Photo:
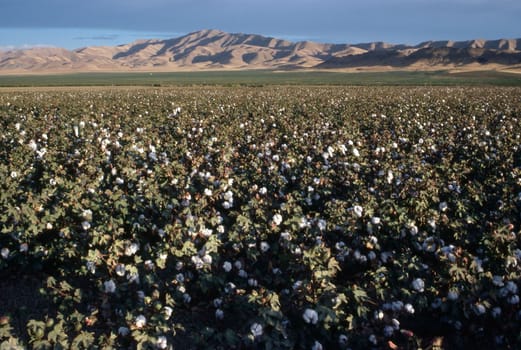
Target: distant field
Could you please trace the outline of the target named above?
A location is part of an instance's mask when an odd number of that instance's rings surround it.
[[[175,72],[153,73],[87,73],[40,75],[0,75],[0,87],[56,86],[134,86],[209,85],[361,85],[484,85],[507,86],[521,86],[521,74],[515,74],[491,71],[456,73],[450,73],[446,71],[424,72],[371,72],[351,73],[329,72],[307,72],[301,71],[293,72],[253,71],[207,71],[203,72]]]

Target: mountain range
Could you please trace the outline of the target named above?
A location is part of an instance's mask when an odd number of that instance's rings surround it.
[[[458,41],[427,41],[416,45],[392,44],[381,42],[354,44],[331,44],[306,41],[295,42],[253,34],[229,33],[217,30],[201,30],[176,38],[164,40],[141,40],[118,46],[100,46],[86,47],[74,50],[50,47],[38,47],[27,49],[0,51],[0,74],[21,73],[107,72],[120,71],[170,71],[222,69],[226,70],[247,69],[264,69],[279,70],[302,69],[329,69],[353,71],[398,69],[405,70],[476,70],[507,69],[521,72],[521,39],[478,40]]]

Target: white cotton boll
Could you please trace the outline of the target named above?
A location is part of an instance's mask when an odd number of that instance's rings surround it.
[[[283,220],[282,215],[278,214],[275,214],[272,219],[272,221],[275,226],[279,226],[282,222]]]
[[[503,280],[502,276],[498,276],[496,275],[494,276],[493,277],[492,282],[495,286],[502,287],[504,286]]]
[[[518,289],[518,288],[515,282],[511,281],[508,281],[506,285],[507,290],[511,293],[513,294],[517,293]]]
[[[391,184],[394,178],[393,172],[390,169],[387,173],[387,177],[386,179],[388,184]]]
[[[118,334],[123,337],[125,337],[129,335],[130,333],[130,329],[127,327],[122,326],[118,328]]]
[[[251,325],[250,330],[251,334],[256,338],[262,336],[263,332],[263,328],[262,325],[258,323],[255,323]]]
[[[177,277],[175,278],[177,282],[182,283],[183,283],[185,279],[183,273],[179,273],[175,276]]]
[[[220,308],[222,306],[223,302],[224,301],[220,298],[215,298],[213,301],[213,306],[216,308]]]
[[[379,310],[374,312],[374,318],[377,320],[382,320],[384,317],[385,316],[383,311],[381,310]]]
[[[140,315],[138,316],[137,316],[134,323],[136,327],[137,328],[139,329],[144,327],[145,326],[147,321],[145,316],[141,315]]]
[[[497,318],[501,316],[502,311],[500,307],[495,307],[491,310],[491,314],[493,318]]]
[[[148,157],[151,161],[156,162],[158,161],[158,158],[156,152],[149,152]]]
[[[412,285],[413,289],[420,293],[424,291],[425,286],[425,282],[420,278],[416,278],[418,279],[413,280]]]
[[[408,227],[410,234],[414,236],[418,234],[418,227],[414,224],[416,223],[410,223],[409,222]]]
[[[215,312],[215,317],[217,320],[221,320],[224,319],[224,311],[221,309],[217,309]]]
[[[359,157],[360,155],[360,154],[357,148],[353,148],[352,153],[355,157]]]
[[[134,255],[139,249],[139,244],[135,243],[131,243],[125,247],[125,255],[130,256]]]
[[[394,328],[391,326],[385,326],[383,331],[384,335],[384,336],[389,337],[391,337],[392,336],[394,332]]]
[[[427,252],[429,252],[431,253],[436,251],[437,245],[435,241],[434,237],[429,237],[425,239],[425,240],[422,244],[422,249]]]
[[[306,217],[302,217],[299,223],[299,228],[304,229],[302,228],[310,227],[310,224]]]
[[[34,140],[30,140],[29,144],[28,144],[30,149],[34,151],[37,151],[38,147],[35,141]]]
[[[189,304],[191,301],[191,297],[188,293],[184,293],[183,296],[183,302],[187,304]]]
[[[211,265],[212,263],[212,256],[208,254],[205,254],[202,258],[203,263],[207,265]]]
[[[87,220],[90,220],[91,219],[93,214],[91,210],[89,209],[85,209],[87,210],[83,210],[82,215],[83,218]]]
[[[224,200],[226,201],[233,202],[233,192],[231,190],[227,190],[229,191],[226,191],[223,195]]]
[[[87,261],[86,264],[87,269],[90,273],[94,274],[96,270],[96,264],[92,261]]]
[[[357,205],[356,204],[353,208],[353,211],[358,218],[362,217],[363,212],[363,208],[361,206]]]
[[[196,269],[202,269],[204,265],[204,263],[202,259],[197,255],[193,256],[192,256],[191,260]]]
[[[348,341],[348,336],[344,334],[340,334],[338,338],[338,342],[340,346],[344,346],[347,345]]]
[[[379,225],[381,223],[381,219],[378,217],[372,217],[371,219],[371,223],[374,225]]]
[[[311,349],[312,350],[323,350],[323,347],[321,343],[317,341],[315,341]]]
[[[314,310],[309,308],[305,310],[302,317],[306,323],[315,325],[318,321],[318,313]]]
[[[27,253],[29,248],[27,243],[21,243],[19,247],[19,251],[22,253]]]
[[[285,231],[280,234],[280,238],[283,240],[289,241],[291,240],[291,236],[289,232],[287,231]]]
[[[118,264],[116,267],[115,271],[117,275],[121,277],[125,275],[126,271],[125,265],[123,264]]]
[[[326,161],[327,161],[330,155],[328,154],[330,153],[325,152],[322,154],[322,158]]]
[[[441,202],[439,205],[439,209],[441,212],[445,212],[448,208],[448,206],[447,202]]]
[[[475,305],[474,306],[474,311],[476,314],[477,315],[482,315],[486,313],[486,309],[484,305],[479,303]]]
[[[270,249],[270,246],[268,242],[262,241],[260,244],[260,248],[261,252],[265,253],[266,252]]]
[[[395,330],[399,330],[400,328],[400,322],[396,319],[394,318],[391,320],[392,326]]]
[[[116,289],[116,285],[114,281],[113,280],[109,280],[104,282],[104,289],[105,293],[114,293]]]
[[[88,221],[84,221],[81,223],[82,229],[86,231],[90,229],[91,225]]]
[[[200,234],[206,238],[208,238],[213,234],[213,230],[208,228],[204,228],[200,230]]]
[[[164,237],[166,233],[165,232],[163,229],[159,229],[157,232],[159,237],[162,238]]]
[[[410,314],[414,314],[415,312],[415,310],[413,306],[409,303],[405,304],[404,308],[406,312]]]
[[[401,301],[395,301],[391,303],[391,306],[392,310],[396,312],[401,311],[404,307],[404,303]]]
[[[295,282],[294,282],[292,286],[293,290],[296,290],[302,287],[302,283],[303,285],[302,281],[298,280]]]
[[[447,295],[447,299],[453,301],[457,300],[459,297],[459,293],[456,289],[452,289],[448,291]]]
[[[168,345],[167,338],[164,336],[159,336],[157,339],[156,343],[156,347],[159,349],[167,349]]]

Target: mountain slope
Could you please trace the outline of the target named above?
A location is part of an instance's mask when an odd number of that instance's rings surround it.
[[[303,68],[332,69],[355,69],[359,67],[378,69],[389,67],[404,69],[416,69],[420,66],[426,69],[435,69],[440,67],[471,66],[475,69],[480,68],[521,65],[521,39],[516,39],[453,41],[427,41],[414,46],[392,44],[381,42],[354,44],[329,44],[306,41],[295,42],[252,34],[232,34],[216,30],[202,30],[176,38],[164,40],[142,40],[114,47],[87,47],[71,51],[58,48],[36,48],[24,50],[0,51],[0,73],[29,73],[93,71],[162,71],[216,69],[298,69]]]
[[[521,51],[505,51],[481,48],[430,47],[407,51],[390,50],[380,51],[373,51],[358,55],[335,57],[316,66],[316,68],[351,68],[362,67],[385,66],[399,68],[416,68],[417,66],[438,68],[459,67],[478,64],[484,66],[490,65],[501,66],[506,66],[521,65]]]

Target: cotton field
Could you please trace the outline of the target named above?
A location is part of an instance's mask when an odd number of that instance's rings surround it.
[[[0,276],[7,303],[0,305],[0,345],[13,348],[228,349],[323,349],[516,348],[521,347],[521,236],[521,88],[338,87],[179,87],[150,89],[122,88],[4,90],[0,91]],[[19,308],[23,292],[44,305],[24,312]],[[23,287],[22,279],[33,281],[37,288]]]

